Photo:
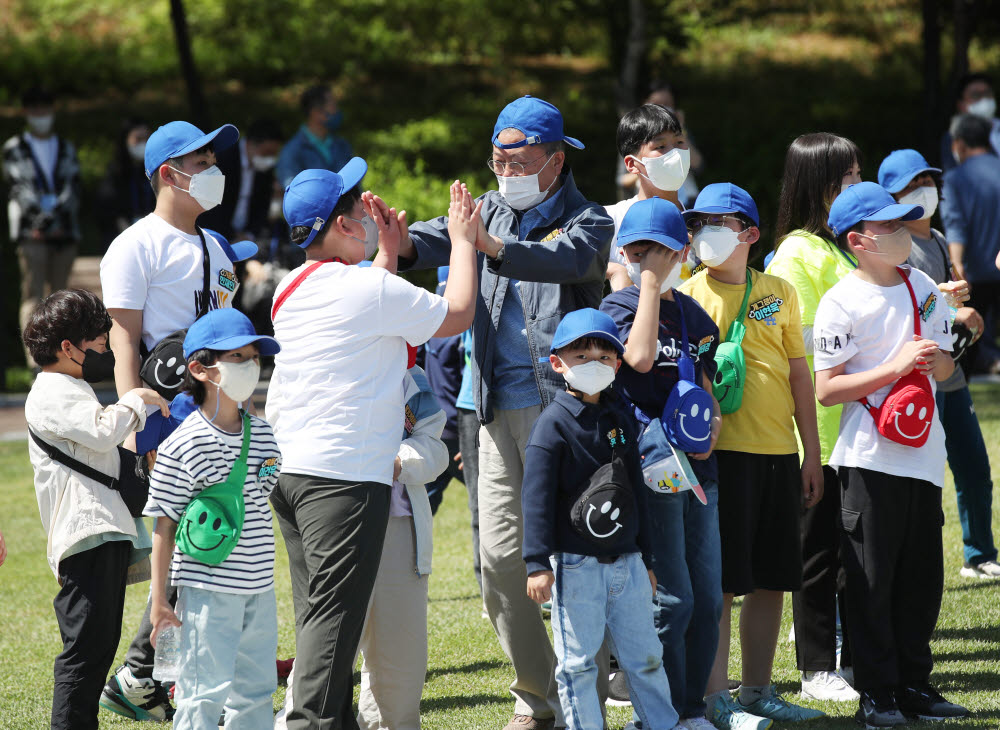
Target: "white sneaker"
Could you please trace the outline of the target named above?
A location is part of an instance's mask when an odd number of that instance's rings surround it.
[[[966,562],[960,572],[961,576],[969,578],[988,579],[996,579],[1000,578],[1000,563],[994,560],[988,560],[974,566]]]
[[[715,726],[703,716],[683,719],[679,722],[679,726],[687,729],[688,730],[715,730]]]
[[[858,702],[860,695],[845,680],[842,676],[834,672],[824,671],[802,672],[801,694],[802,698],[809,698],[822,701],[847,702]]]

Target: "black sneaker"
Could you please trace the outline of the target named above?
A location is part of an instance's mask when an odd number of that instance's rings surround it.
[[[104,688],[99,703],[100,707],[128,718],[141,721],[170,722],[175,714],[166,689],[160,682],[150,678],[140,679],[134,676],[126,664],[116,670]]]
[[[860,691],[859,707],[855,715],[855,721],[869,730],[877,730],[906,724],[906,719],[898,707],[892,690],[888,689],[876,689]]]
[[[631,705],[630,696],[625,674],[623,671],[619,670],[610,675],[608,693],[606,704],[612,706],[627,706]]]
[[[921,720],[936,721],[959,718],[964,718],[970,714],[966,707],[947,701],[929,682],[920,685],[902,688],[895,691],[895,698],[900,711],[907,717]]]

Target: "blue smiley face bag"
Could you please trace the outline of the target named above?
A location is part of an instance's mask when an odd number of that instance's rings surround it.
[[[702,453],[708,451],[711,441],[711,420],[713,412],[713,403],[711,395],[696,382],[694,363],[690,355],[688,338],[682,300],[675,290],[674,294],[678,309],[681,331],[681,354],[677,361],[678,373],[678,380],[667,399],[661,418],[661,424],[668,441],[683,452],[694,453]]]

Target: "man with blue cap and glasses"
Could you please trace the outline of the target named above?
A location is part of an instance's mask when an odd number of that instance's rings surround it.
[[[207,134],[186,121],[174,121],[160,127],[147,141],[144,160],[145,171],[157,199],[154,211],[128,228],[111,243],[101,263],[102,297],[113,321],[108,344],[116,353],[115,381],[120,394],[141,386],[140,369],[141,357],[169,334],[186,328],[208,310],[231,306],[238,285],[233,262],[254,252],[241,248],[237,255],[195,224],[201,213],[220,204],[226,180],[215,165],[215,152],[233,145],[240,138],[236,127],[226,124]],[[101,705],[114,712],[139,720],[169,720],[174,713],[163,687],[152,679],[153,653],[149,640],[148,608],[124,663],[110,680],[102,693]],[[181,383],[176,368],[184,368],[183,360],[171,364],[168,359],[150,372],[149,378],[164,385]],[[134,439],[125,445],[134,449]]]
[[[580,192],[566,163],[566,146],[583,150],[582,142],[564,134],[562,113],[550,103],[527,95],[508,104],[498,116],[492,137],[492,154],[486,164],[497,177],[498,189],[483,195],[482,221],[476,242],[481,273],[480,291],[473,328],[472,381],[477,414],[481,423],[479,510],[484,603],[499,639],[517,674],[511,690],[516,699],[515,714],[508,728],[547,728],[563,724],[554,677],[554,654],[538,607],[525,593],[526,570],[519,553],[522,539],[521,487],[525,449],[531,428],[540,412],[565,387],[561,377],[538,359],[547,355],[557,324],[568,311],[599,305],[614,225],[601,206],[587,200]],[[445,216],[412,226],[400,245],[400,257],[413,268],[429,268],[446,263],[450,244]]]

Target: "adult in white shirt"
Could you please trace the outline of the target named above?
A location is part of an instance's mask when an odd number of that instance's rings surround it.
[[[472,324],[477,286],[475,243],[482,205],[474,206],[464,185],[452,185],[450,277],[442,297],[413,285],[380,267],[356,267],[380,245],[379,266],[388,258],[393,271],[399,244],[399,217],[369,193],[361,194],[359,184],[368,167],[362,158],[353,158],[339,173],[316,169],[300,172],[286,189],[283,206],[292,241],[305,248],[307,263],[289,273],[278,286],[272,311],[275,335],[281,345],[269,389],[266,413],[282,453],[282,471],[271,499],[288,552],[296,617],[296,656],[292,706],[285,719],[288,730],[358,727],[352,708],[354,664],[386,534],[392,481],[399,476],[398,453],[404,405],[404,376],[407,365],[406,343],[416,347],[431,338],[460,334]]]

